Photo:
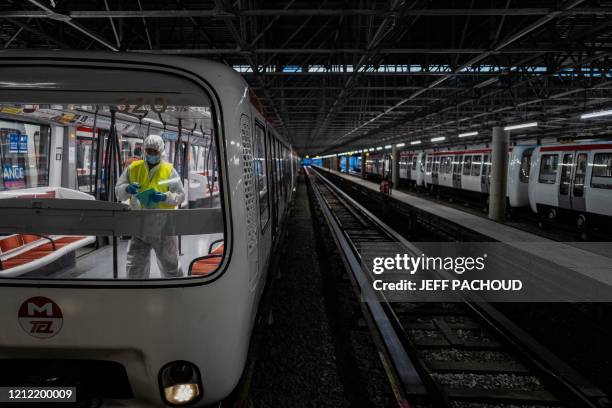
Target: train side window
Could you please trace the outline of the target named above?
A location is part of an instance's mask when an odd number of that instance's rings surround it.
[[[434,159],[433,167],[433,171],[437,173],[439,172],[440,162],[440,157],[438,156],[437,155]]]
[[[482,165],[482,157],[481,155],[477,155],[473,157],[473,159],[471,173],[472,176],[480,176]]]
[[[558,161],[559,159],[557,154],[551,154],[547,155],[543,155],[541,159],[540,170],[538,182],[545,184],[555,184],[557,175],[558,167]]]
[[[450,174],[452,173],[453,169],[453,156],[447,156],[445,159],[445,173]]]
[[[417,157],[415,154],[412,159],[412,169],[413,171],[416,170],[417,166]]]
[[[519,173],[519,177],[520,181],[524,183],[528,183],[529,179],[530,167],[531,163],[531,159],[533,151],[533,148],[527,149],[523,152],[521,159],[521,164]]]
[[[560,182],[559,191],[561,195],[566,195],[569,193],[571,176],[572,172],[573,162],[573,153],[567,153],[563,155],[561,173],[561,177]]]
[[[453,173],[456,174],[460,174],[461,172],[462,165],[461,158],[463,156],[457,155],[454,156],[453,167]]]
[[[269,196],[267,183],[266,160],[265,131],[263,125],[256,121],[256,132],[254,165],[255,175],[257,185],[260,214],[260,226],[263,232],[270,218],[269,209]]]
[[[471,172],[472,158],[471,154],[470,156],[466,155],[464,158],[463,169],[463,175],[469,176]]]
[[[49,126],[18,122],[0,121],[0,167],[2,171],[0,175],[0,191],[49,186],[49,172],[51,136]]]
[[[585,178],[588,161],[588,155],[585,153],[580,153],[577,157],[576,167],[574,176],[573,185],[573,195],[576,197],[582,197],[584,192],[584,188]]]
[[[426,165],[426,170],[428,173],[432,171],[432,157],[428,156],[427,158]]]
[[[592,174],[591,181],[591,187],[595,188],[612,189],[612,153],[599,153],[594,155]]]

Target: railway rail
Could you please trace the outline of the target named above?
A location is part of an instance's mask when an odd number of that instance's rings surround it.
[[[418,249],[382,222],[316,170],[306,168],[311,194],[326,222],[346,266],[365,319],[371,331],[400,407],[423,403],[439,407],[489,406],[588,407],[606,407],[611,405],[606,395],[490,305],[473,298],[460,298],[456,303],[390,302],[372,289],[372,275],[369,269],[374,257],[385,257],[403,253],[419,256]]]

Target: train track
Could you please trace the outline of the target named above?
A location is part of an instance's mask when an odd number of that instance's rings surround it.
[[[374,257],[386,257],[404,253],[418,256],[421,252],[334,185],[321,174],[311,168],[307,170],[312,195],[326,221],[349,273],[355,293],[363,300],[359,304],[370,329],[399,404],[406,407],[424,403],[437,407],[529,406],[546,407],[601,407],[610,406],[606,395],[542,346],[490,305],[467,298],[455,303],[424,303],[390,302],[374,292],[369,267]]]

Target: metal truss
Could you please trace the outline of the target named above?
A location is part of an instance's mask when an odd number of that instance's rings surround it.
[[[421,140],[424,147],[432,137],[447,136],[446,144],[465,142],[455,137],[462,131],[479,131],[479,136],[469,140],[485,142],[492,126],[536,119],[541,126],[513,137],[603,137],[612,132],[612,117],[588,121],[578,118],[581,112],[612,107],[612,2],[597,0],[385,0],[265,0],[132,0],[0,0],[0,48],[91,49],[181,55],[218,60],[241,72],[262,103],[267,117],[304,154],[330,153]]]

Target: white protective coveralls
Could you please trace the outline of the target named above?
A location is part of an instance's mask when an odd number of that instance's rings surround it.
[[[178,258],[178,241],[176,236],[163,235],[159,236],[141,236],[133,235],[128,245],[126,269],[128,279],[147,279],[150,275],[150,258],[151,248],[155,251],[158,266],[163,278],[170,278],[181,277],[183,273]],[[185,195],[180,177],[177,170],[173,169],[169,180],[177,180],[169,183],[164,204],[178,206],[184,201]],[[131,196],[126,187],[132,182],[130,178],[130,166],[128,166],[121,175],[115,187],[116,197],[121,201],[129,200]],[[145,139],[143,149],[154,148],[162,154],[165,149],[163,139],[156,135],[150,135]],[[159,169],[162,159],[155,165],[147,165],[149,180],[151,180]],[[135,210],[143,210],[135,197],[130,202],[130,209]]]

